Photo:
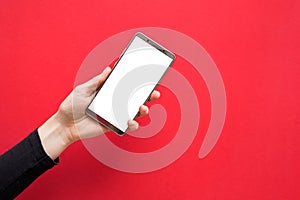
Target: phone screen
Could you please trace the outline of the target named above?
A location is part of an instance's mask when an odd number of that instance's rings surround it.
[[[88,107],[89,110],[96,114],[98,120],[101,122],[105,121],[125,133],[128,127],[127,123],[129,119],[134,119],[139,111],[139,107],[143,105],[173,61],[175,57],[171,57],[165,53],[165,49],[152,41],[150,38],[141,38],[138,33],[131,41],[124,53],[121,56],[115,65],[111,73],[98,92]],[[153,42],[152,45],[149,41]]]

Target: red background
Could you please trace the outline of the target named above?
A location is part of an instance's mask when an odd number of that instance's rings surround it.
[[[203,161],[197,158],[209,117],[204,117],[199,129],[199,133],[191,146],[183,156],[171,165],[161,170],[144,174],[128,174],[114,170],[102,164],[91,156],[80,142],[73,145],[62,154],[60,164],[42,176],[20,195],[18,199],[187,199],[300,199],[299,189],[300,167],[299,155],[300,151],[300,94],[299,21],[300,6],[299,1],[288,0],[214,1],[170,1],[155,0],[147,2],[138,0],[124,1],[22,1],[2,0],[0,4],[0,82],[1,97],[0,104],[1,125],[0,130],[0,152],[3,153],[39,126],[56,111],[60,103],[72,89],[76,73],[87,54],[99,43],[114,34],[132,28],[150,26],[165,27],[185,33],[199,42],[210,54],[216,63],[223,77],[227,94],[228,108],[225,126],[219,141],[211,153]],[[189,64],[179,60],[175,67],[192,80],[194,77]],[[203,99],[201,103],[201,115],[209,114],[209,102],[207,92],[203,90]]]

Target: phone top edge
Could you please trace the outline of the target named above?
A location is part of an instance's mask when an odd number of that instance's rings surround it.
[[[175,54],[173,53],[169,50],[160,44],[156,42],[143,33],[141,32],[137,32],[134,36],[134,37],[138,37],[152,46],[153,46],[161,52],[168,56],[169,57],[173,60],[177,59],[176,58]]]

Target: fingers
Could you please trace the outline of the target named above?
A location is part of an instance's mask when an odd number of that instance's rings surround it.
[[[128,124],[128,130],[131,131],[138,129],[139,125],[135,120],[129,120],[127,124]]]
[[[160,96],[160,92],[156,90],[154,90],[150,96],[149,101],[153,101],[157,100]]]
[[[141,105],[139,109],[139,112],[137,117],[141,117],[147,115],[149,112],[149,108],[145,105]],[[157,100],[160,96],[160,92],[156,90],[154,90],[150,96],[149,100],[147,101],[151,102],[149,101],[153,101]]]
[[[141,117],[147,115],[149,112],[149,108],[147,106],[143,105],[142,106],[141,105],[139,109],[139,113],[138,117]]]
[[[106,67],[101,74],[98,75],[93,78],[87,82],[85,83],[88,89],[92,92],[96,91],[99,86],[104,82],[110,73],[111,72],[111,68],[110,67]]]
[[[128,130],[131,131],[137,130],[139,127],[139,123],[134,120],[129,120],[128,123]],[[139,109],[139,113],[138,117],[141,117],[147,115],[149,112],[149,108],[145,105],[141,105]],[[149,101],[153,101],[158,99],[160,97],[160,93],[156,90],[154,90],[150,96]]]

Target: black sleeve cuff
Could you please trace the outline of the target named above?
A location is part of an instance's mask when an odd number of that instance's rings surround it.
[[[51,168],[55,165],[59,163],[59,158],[55,159],[54,161],[47,155],[42,146],[41,141],[39,137],[37,129],[19,143],[7,152],[0,156],[0,199],[11,199],[15,197],[20,193],[37,178],[46,171]]]

